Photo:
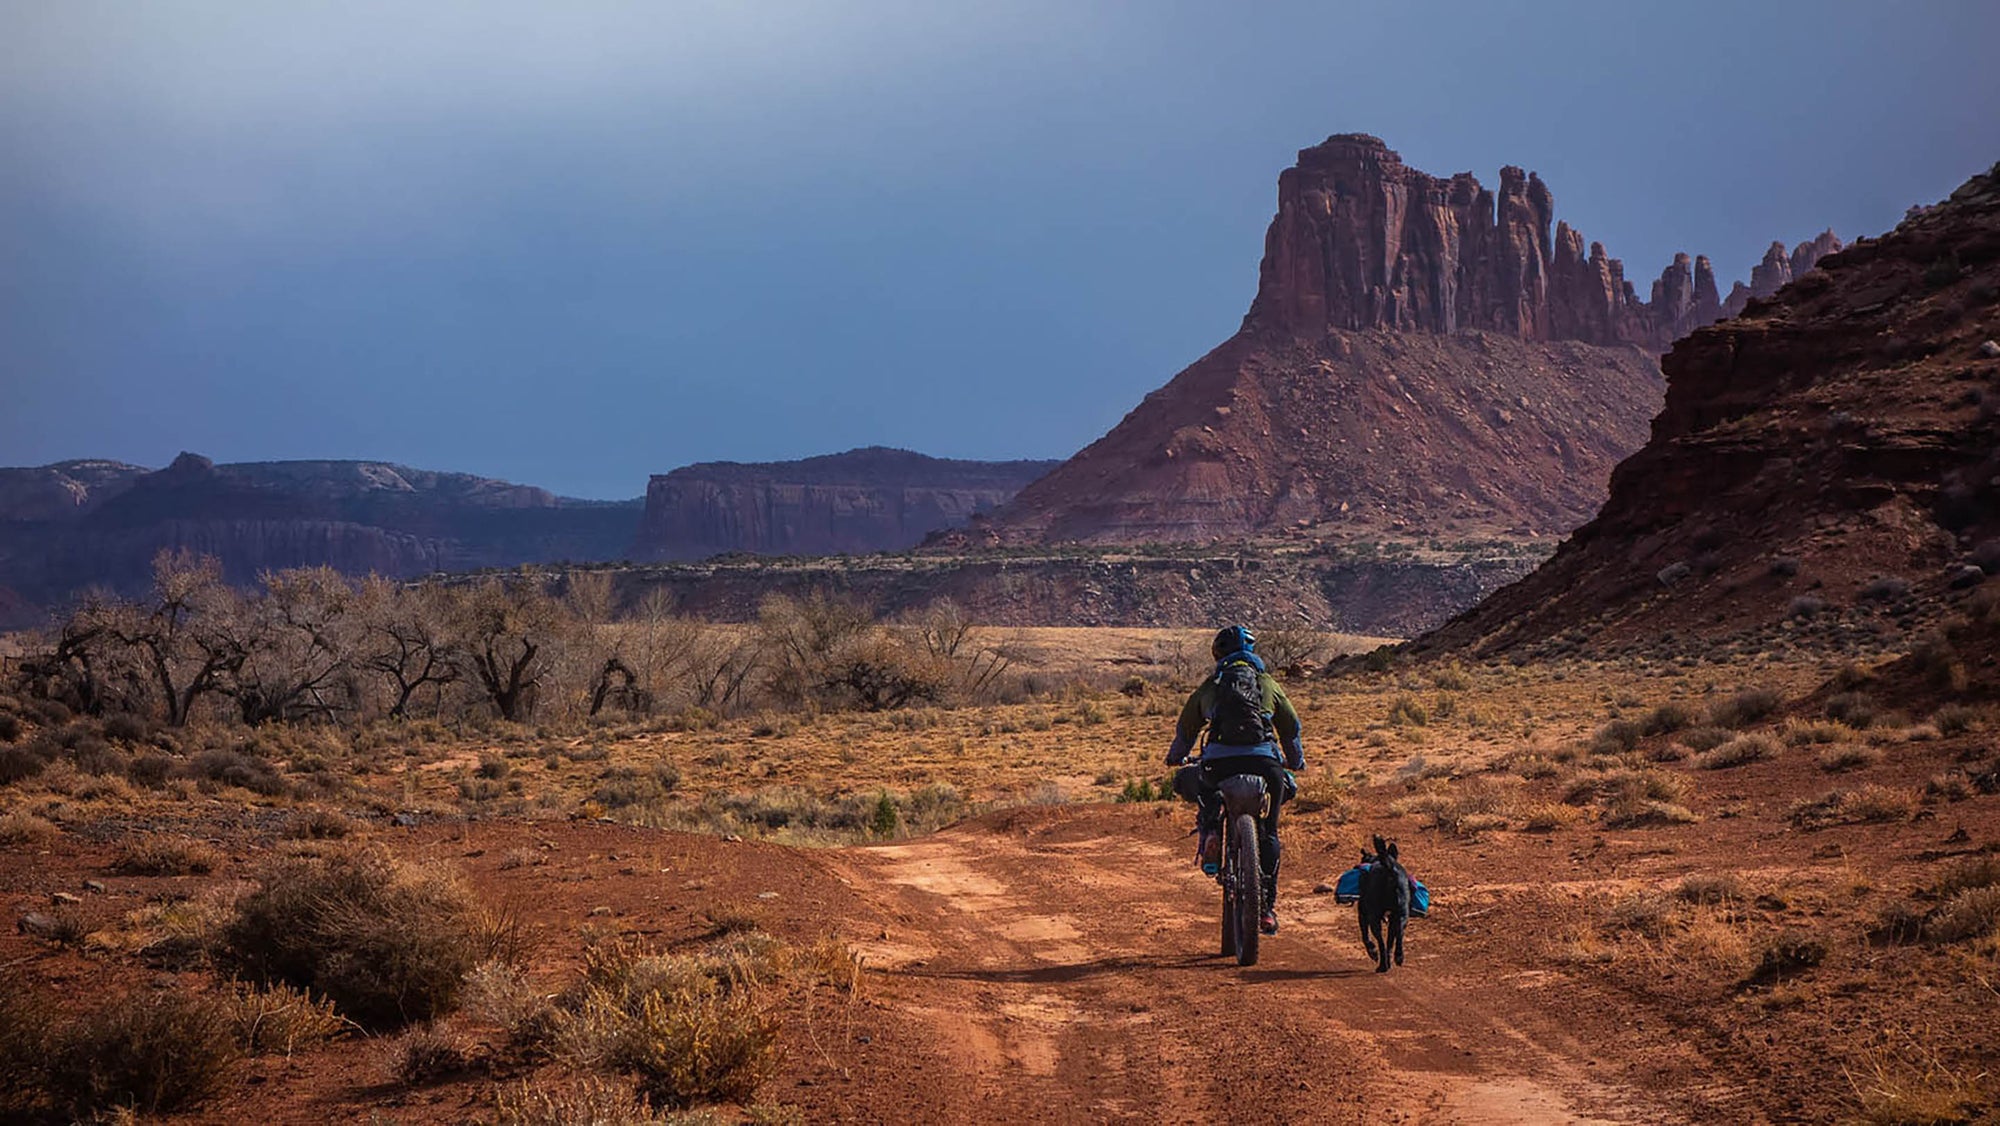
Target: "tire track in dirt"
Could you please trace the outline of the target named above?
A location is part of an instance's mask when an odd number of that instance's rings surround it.
[[[1170,823],[1102,808],[1021,812],[906,843],[847,850],[829,861],[838,876],[879,909],[880,933],[857,943],[883,1008],[921,1026],[907,1042],[926,1046],[912,1068],[931,1097],[876,1104],[935,1108],[935,1120],[1215,1122],[1233,1120],[1464,1124],[1662,1122],[1674,1117],[1590,1076],[1586,1046],[1530,1036],[1500,1013],[1483,1010],[1442,979],[1419,926],[1412,932],[1409,967],[1378,976],[1360,952],[1352,908],[1339,908],[1288,873],[1280,910],[1286,929],[1265,941],[1261,964],[1247,969],[1217,956],[1219,902]],[[863,1086],[909,1084],[913,1077],[863,1076]]]

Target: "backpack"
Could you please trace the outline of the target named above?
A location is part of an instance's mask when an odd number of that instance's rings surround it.
[[[1264,711],[1259,669],[1247,661],[1229,661],[1218,668],[1214,677],[1214,713],[1209,717],[1211,741],[1228,746],[1255,746],[1271,740],[1270,716]]]

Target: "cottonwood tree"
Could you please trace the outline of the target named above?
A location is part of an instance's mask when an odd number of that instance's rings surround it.
[[[453,653],[501,718],[518,723],[532,715],[541,684],[549,677],[569,624],[560,604],[550,597],[539,576],[525,575],[517,578],[485,580],[462,594],[453,614]]]
[[[146,603],[121,605],[108,621],[110,634],[140,655],[162,699],[168,725],[184,726],[197,700],[222,689],[225,678],[242,665],[247,655],[240,627],[240,600],[224,582],[219,561],[184,550],[163,550],[154,558],[152,591]]]
[[[441,687],[457,682],[462,677],[452,644],[453,598],[451,590],[433,582],[409,589],[384,578],[372,577],[364,583],[358,597],[355,666],[384,680],[392,699],[388,715],[405,719],[413,697],[427,686]]]
[[[342,684],[351,670],[349,617],[355,603],[355,590],[344,577],[328,566],[279,571],[261,576],[262,594],[239,604],[242,657],[229,671],[221,689],[236,700],[243,722],[252,726],[275,720],[332,717],[337,710],[352,703],[351,684]]]

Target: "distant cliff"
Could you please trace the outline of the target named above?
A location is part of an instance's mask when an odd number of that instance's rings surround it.
[[[558,497],[542,489],[468,475],[362,461],[301,461],[218,465],[195,454],[184,454],[159,472],[110,461],[73,461],[35,468],[0,469],[0,586],[13,590],[23,603],[48,605],[92,585],[128,591],[145,584],[153,555],[162,549],[183,548],[217,556],[231,581],[250,582],[261,570],[325,564],[349,574],[409,575],[543,562],[612,560],[621,557],[638,522],[639,501],[595,502]]]
[[[1140,402],[1115,428],[987,517],[938,539],[941,547],[1218,542],[1251,539],[1338,543],[1367,540],[1532,541],[1560,537],[1589,518],[1603,501],[1612,466],[1643,443],[1664,391],[1656,357],[1675,340],[1723,315],[1717,279],[1708,258],[1676,255],[1643,299],[1625,277],[1623,264],[1554,216],[1553,194],[1537,175],[1507,166],[1495,192],[1466,172],[1442,179],[1409,167],[1378,138],[1342,133],[1306,150],[1278,178],[1277,211],[1266,232],[1257,294],[1237,333]],[[1782,259],[1785,271],[1801,272],[1839,242],[1829,233]],[[1752,283],[1767,286],[1779,271],[1766,266]]]
[[[629,555],[638,560],[691,560],[732,552],[809,555],[894,551],[913,547],[933,532],[956,527],[1002,503],[1057,464],[1049,461],[982,462],[941,459],[901,450],[874,447],[838,454],[780,463],[701,463],[650,478],[643,517]]]

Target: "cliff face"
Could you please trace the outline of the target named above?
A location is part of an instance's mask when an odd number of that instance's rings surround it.
[[[1773,242],[1760,263],[1753,269],[1749,283],[1736,282],[1722,307],[1722,316],[1733,317],[1741,314],[1751,300],[1770,297],[1797,278],[1812,270],[1820,260],[1842,249],[1842,241],[1829,229],[1808,242],[1801,242],[1788,253],[1782,242]]]
[[[163,548],[185,548],[219,557],[231,581],[250,582],[261,570],[325,564],[347,573],[395,576],[565,560],[606,560],[620,557],[638,521],[637,501],[609,504],[563,499],[540,489],[463,474],[434,472],[375,462],[287,462],[222,465],[185,453],[157,473],[112,462],[70,462],[42,468],[0,470],[0,586],[12,587],[26,603],[52,603],[93,584],[130,591],[146,583],[152,557]]]
[[[1736,318],[1691,334],[1666,357],[1667,398],[1645,447],[1616,468],[1605,507],[1543,566],[1436,633],[1427,646],[1499,651],[1581,632],[1609,645],[1676,633],[1685,638],[1765,629],[1800,637],[1840,612],[1880,603],[1892,617],[1913,621],[2000,570],[2000,270],[2000,165],[1934,208],[1920,209],[1888,236],[1815,259],[1817,269]],[[1766,262],[1773,269],[1793,263],[1775,247]]]
[[[903,450],[871,448],[777,464],[702,463],[651,478],[647,492],[644,515],[630,553],[634,559],[698,559],[731,552],[798,555],[857,554],[908,549],[936,531],[956,527],[1002,503],[1057,463],[1044,461],[977,462],[933,458]]]
[[[1365,134],[1341,134],[1299,153],[1298,163],[1280,175],[1277,214],[1268,230],[1258,295],[1244,323],[1246,329],[1311,340],[1330,330],[1390,329],[1439,333],[1476,329],[1541,341],[1567,340],[1664,352],[1675,339],[1723,315],[1715,277],[1707,258],[1675,257],[1643,301],[1625,277],[1623,264],[1565,223],[1555,222],[1553,194],[1536,174],[1511,166],[1502,169],[1497,194],[1466,172],[1442,179],[1408,167],[1381,140]],[[1787,260],[1778,249],[1788,281],[1839,244],[1829,232]]]

